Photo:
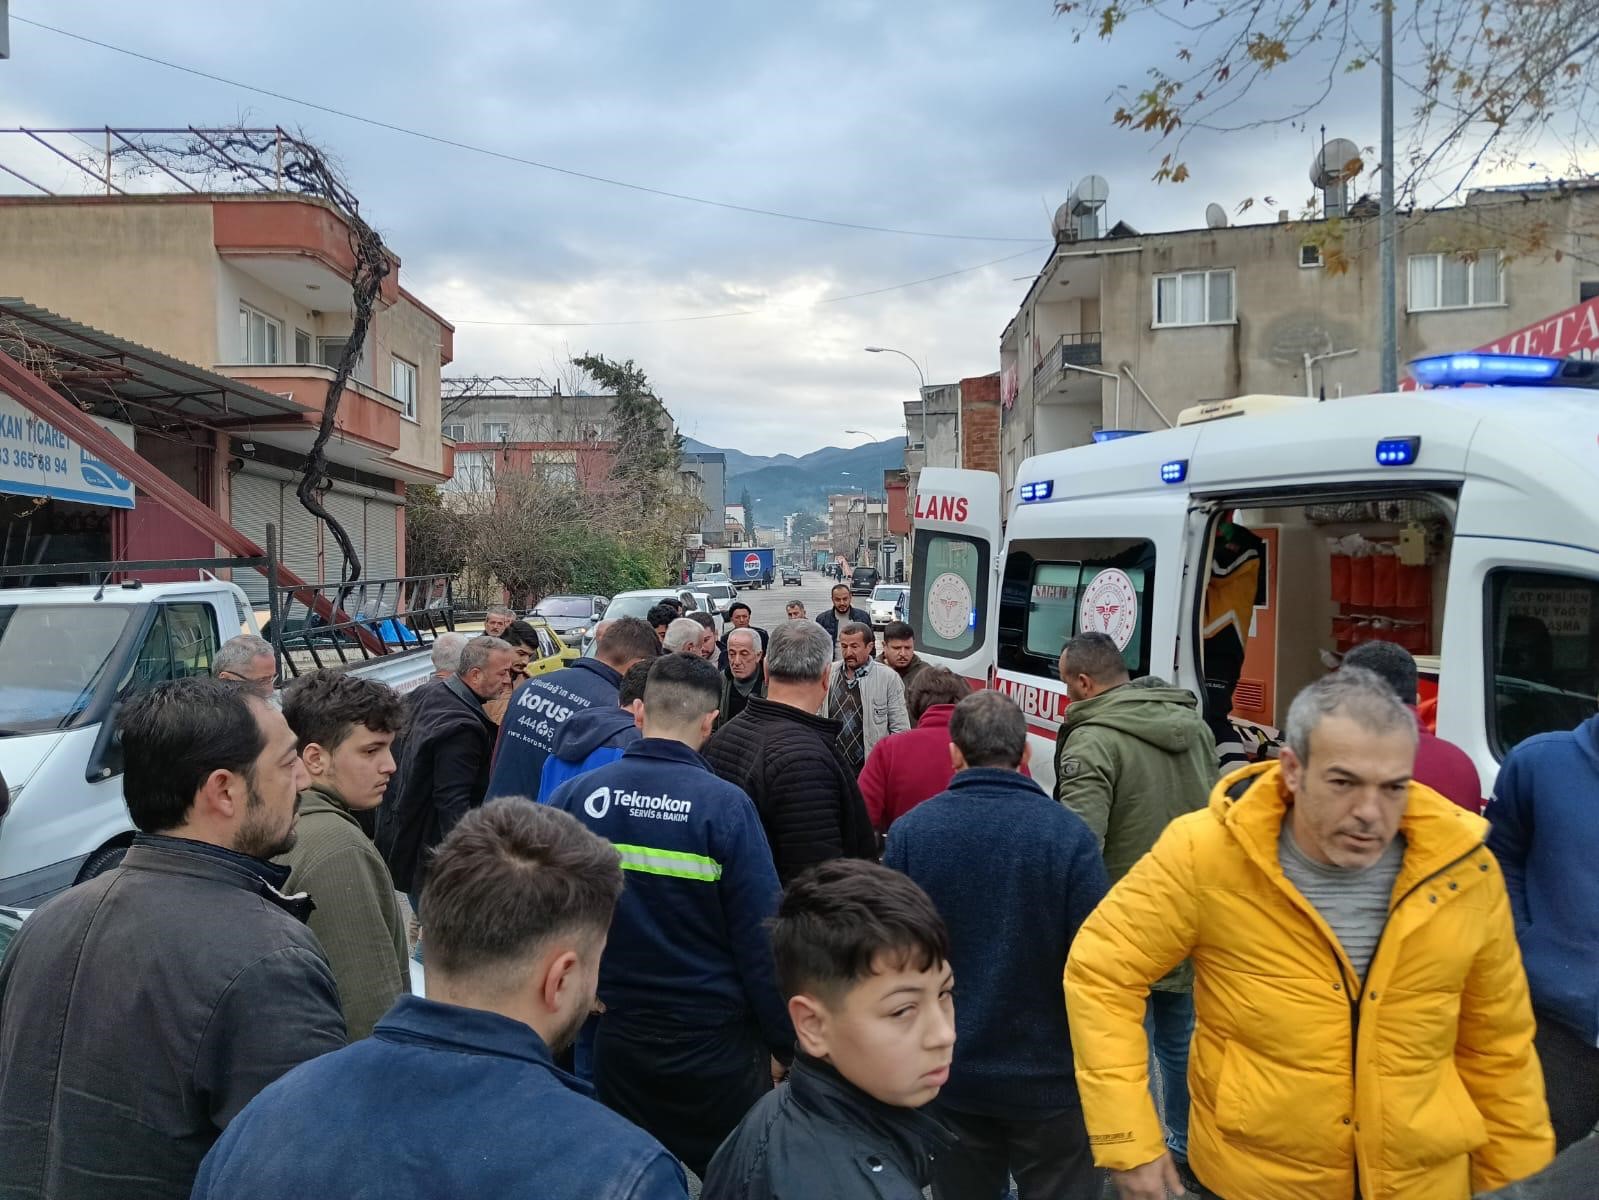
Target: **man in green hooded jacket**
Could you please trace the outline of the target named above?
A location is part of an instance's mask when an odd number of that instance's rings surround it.
[[[1099,841],[1112,887],[1149,851],[1171,820],[1206,806],[1218,773],[1215,742],[1192,693],[1149,676],[1132,682],[1121,649],[1104,633],[1089,632],[1072,639],[1062,653],[1059,670],[1070,700],[1055,746],[1056,798],[1082,817]],[[1172,1155],[1187,1180],[1187,1058],[1194,1025],[1191,966],[1185,961],[1153,986],[1145,1016],[1164,1091],[1162,1107]]]

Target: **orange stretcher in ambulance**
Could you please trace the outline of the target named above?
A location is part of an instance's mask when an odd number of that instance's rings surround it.
[[[1245,397],[1186,410],[1177,427],[1033,457],[1020,466],[1007,520],[993,473],[931,468],[921,472],[915,504],[911,620],[922,657],[1013,696],[1029,718],[1033,776],[1053,787],[1053,744],[1068,701],[1056,667],[1064,642],[1083,630],[1105,631],[1120,646],[1133,676],[1156,674],[1200,696],[1219,743],[1236,739],[1252,758],[1271,753],[1290,699],[1362,640],[1389,639],[1410,649],[1423,669],[1423,715],[1473,758],[1487,795],[1508,748],[1537,732],[1572,729],[1599,705],[1599,362],[1472,354],[1418,360],[1411,369],[1425,390],[1322,401],[1291,397]]]

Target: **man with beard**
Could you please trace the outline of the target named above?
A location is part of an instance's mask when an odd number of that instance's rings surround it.
[[[127,808],[139,831],[119,868],[67,890],[34,913],[14,941],[0,971],[0,1189],[7,1198],[78,1200],[110,1195],[187,1198],[203,1155],[251,1099],[292,1067],[343,1046],[346,1032],[333,975],[305,921],[312,907],[307,897],[283,893],[289,871],[268,861],[294,846],[297,794],[307,781],[293,734],[281,713],[239,684],[198,677],[160,683],[129,698],[119,715]]]
[[[293,1072],[251,1104],[206,1159],[193,1192],[195,1200],[278,1200],[289,1195],[482,1196],[575,1200],[604,1196],[627,1200],[686,1200],[683,1169],[653,1138],[590,1098],[588,1089],[553,1063],[591,1013],[608,927],[623,885],[618,850],[563,811],[506,798],[466,815],[439,848],[426,887],[428,997],[403,996],[377,1026],[373,1036]]]

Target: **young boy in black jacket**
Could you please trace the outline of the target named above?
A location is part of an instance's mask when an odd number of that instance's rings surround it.
[[[812,868],[793,881],[783,899],[772,931],[777,973],[796,1033],[798,1050],[786,1083],[760,1100],[716,1153],[704,1181],[703,1200],[776,1200],[780,1197],[813,1196],[839,1200],[919,1200],[931,1178],[932,1157],[952,1144],[951,1134],[919,1109],[935,1098],[948,1077],[955,1038],[948,934],[927,894],[906,876],[866,861],[841,858]]]

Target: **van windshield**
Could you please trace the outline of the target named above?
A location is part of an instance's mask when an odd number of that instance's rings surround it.
[[[67,728],[76,723],[109,670],[113,655],[133,613],[133,608],[107,605],[84,606],[0,604],[0,736]]]

